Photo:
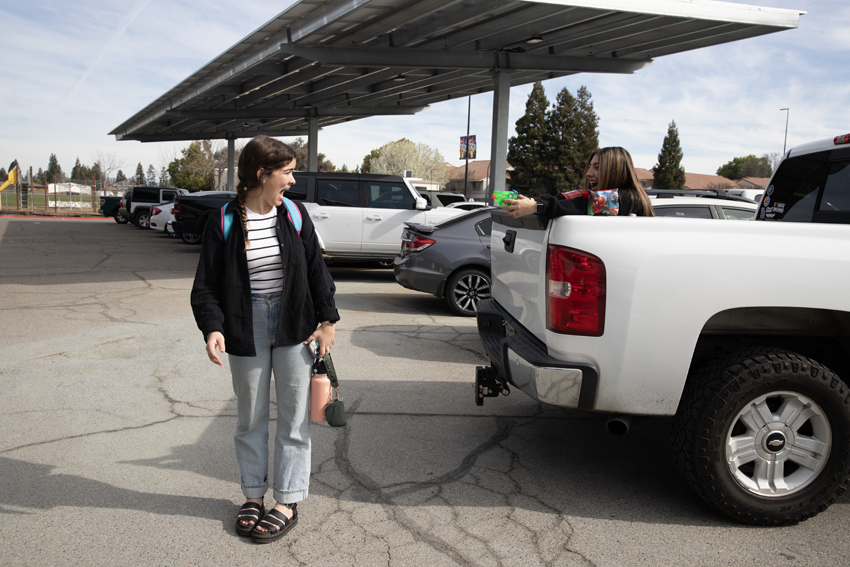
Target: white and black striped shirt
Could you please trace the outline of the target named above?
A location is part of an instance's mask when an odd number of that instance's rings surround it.
[[[273,207],[270,212],[265,215],[255,213],[246,207],[248,233],[250,244],[246,252],[251,289],[252,293],[264,294],[280,292],[283,287],[283,274],[280,251],[280,246],[275,229],[277,218],[277,207]]]

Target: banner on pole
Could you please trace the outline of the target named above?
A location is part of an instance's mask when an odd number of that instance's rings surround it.
[[[466,136],[460,138],[460,159],[475,159],[477,154],[476,136],[472,135],[467,138]]]

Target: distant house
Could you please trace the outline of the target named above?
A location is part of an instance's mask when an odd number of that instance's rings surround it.
[[[753,189],[766,189],[768,183],[770,179],[769,177],[765,178],[757,177],[745,177],[738,182],[742,188]]]
[[[487,199],[489,195],[490,181],[489,182],[490,170],[490,160],[478,160],[476,161],[470,161],[467,178],[467,191],[466,195],[468,199],[474,199],[478,201],[483,201]],[[465,165],[451,168],[449,171],[449,179],[446,185],[446,191],[455,191],[460,193],[464,193],[464,185]],[[506,164],[506,180],[510,179],[509,172],[514,169],[510,164]]]
[[[728,189],[741,188],[742,186],[737,182],[721,176],[715,175],[690,173],[685,172],[685,189]],[[663,187],[654,187],[654,175],[651,170],[640,168],[634,168],[639,180],[645,189],[655,188],[656,189],[666,189]]]

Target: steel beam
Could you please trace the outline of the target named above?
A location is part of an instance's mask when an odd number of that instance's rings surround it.
[[[488,203],[492,203],[492,191],[505,191],[508,131],[511,73],[507,71],[495,72],[494,85],[493,118],[492,122],[490,172],[490,185],[487,197]]]
[[[313,60],[326,65],[336,65],[341,66],[352,65],[378,67],[452,69],[477,69],[481,70],[496,69],[563,72],[620,73],[630,74],[650,64],[649,60],[630,60],[626,59],[548,56],[519,53],[436,50],[424,50],[405,48],[365,48],[353,49],[333,47],[305,47],[289,44],[282,44],[280,48],[282,52]]]
[[[190,120],[224,120],[263,119],[336,116],[348,116],[413,115],[425,109],[428,105],[419,105],[415,106],[394,106],[372,107],[367,106],[347,107],[309,107],[276,109],[276,108],[214,109],[198,110],[181,110],[167,111],[166,115],[171,117]]]

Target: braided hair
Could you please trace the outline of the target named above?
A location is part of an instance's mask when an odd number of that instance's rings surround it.
[[[289,165],[296,157],[295,151],[288,145],[270,137],[261,135],[250,140],[241,151],[238,162],[238,182],[236,190],[238,202],[245,239],[245,250],[250,246],[247,227],[247,216],[245,202],[248,194],[256,190],[262,190],[264,178],[275,170]]]

